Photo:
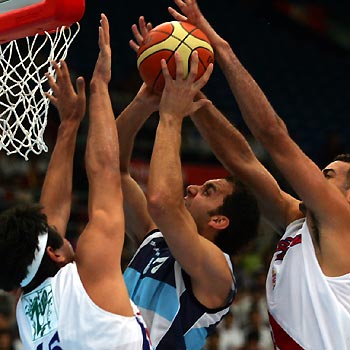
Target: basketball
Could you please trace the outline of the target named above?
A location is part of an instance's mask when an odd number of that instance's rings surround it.
[[[157,93],[161,93],[164,87],[164,80],[160,63],[161,59],[165,59],[168,66],[169,72],[174,79],[176,72],[175,52],[179,52],[181,56],[183,64],[184,78],[186,78],[190,70],[190,66],[191,54],[195,49],[198,53],[199,60],[197,78],[198,79],[203,75],[208,65],[214,62],[214,54],[213,49],[206,35],[198,28],[186,22],[170,21],[159,25],[152,29],[145,37],[137,53],[137,66],[142,80]]]

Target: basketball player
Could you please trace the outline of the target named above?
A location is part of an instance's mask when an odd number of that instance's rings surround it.
[[[89,221],[79,239],[75,256],[64,238],[70,204],[71,180],[72,162],[76,132],[83,113],[85,101],[82,78],[78,79],[78,97],[70,84],[69,75],[66,65],[54,65],[58,76],[57,84],[50,79],[55,95],[52,99],[61,113],[62,122],[43,190],[42,203],[46,206],[34,205],[18,206],[3,213],[0,217],[0,249],[2,260],[0,271],[0,288],[10,291],[22,290],[17,305],[17,318],[21,339],[26,350],[64,349],[84,350],[137,349],[141,350],[150,349],[142,320],[129,298],[122,274],[120,263],[124,237],[124,220],[119,166],[115,159],[119,157],[118,138],[108,92],[108,85],[111,75],[111,53],[109,41],[109,25],[106,17],[102,15],[99,30],[99,43],[100,51],[90,85],[90,122],[86,153],[86,167],[89,184]]]
[[[254,158],[251,152],[242,148],[236,153],[236,145],[245,145],[238,138],[237,133],[221,115],[212,113],[206,113],[194,119],[198,127],[210,143],[216,154],[230,171],[235,171],[255,190],[263,214],[277,227],[284,230],[284,234],[277,247],[270,265],[266,285],[269,316],[275,344],[277,349],[285,350],[312,349],[350,349],[350,228],[350,155],[340,155],[322,171],[309,159],[289,136],[285,125],[276,113],[259,87],[239,61],[227,42],[218,35],[203,16],[195,0],[174,0],[184,15],[182,15],[170,7],[169,12],[178,20],[187,20],[201,29],[207,34],[214,48],[216,58],[228,81],[242,113],[244,120],[254,135],[263,145],[270,154],[277,166],[298,195],[302,202],[281,191],[276,182],[271,176]]]
[[[236,287],[232,273],[232,266],[228,255],[223,253],[222,249],[229,254],[235,254],[257,234],[258,216],[256,201],[242,184],[233,178],[209,180],[200,186],[192,185],[187,188],[185,198],[183,198],[183,183],[180,160],[181,130],[183,117],[209,102],[205,98],[193,104],[193,98],[197,92],[208,80],[212,67],[197,82],[193,82],[198,64],[198,57],[195,53],[192,59],[191,72],[187,80],[182,78],[182,65],[177,56],[177,80],[172,80],[163,62],[163,68],[166,84],[161,101],[144,84],[135,98],[117,119],[120,147],[120,159],[126,220],[126,231],[140,246],[125,272],[124,276],[131,299],[138,305],[149,329],[153,346],[158,350],[181,349],[202,350],[207,336],[228,311],[233,299]],[[147,195],[148,201],[140,187],[131,177],[129,171],[131,153],[135,136],[145,121],[159,107],[160,118],[151,161]],[[139,44],[132,42],[134,47]]]

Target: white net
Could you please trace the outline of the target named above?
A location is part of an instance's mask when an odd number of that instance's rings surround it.
[[[5,150],[8,155],[15,153],[22,155],[27,161],[29,151],[39,155],[42,151],[47,152],[47,147],[44,141],[44,133],[47,123],[47,116],[50,102],[44,94],[46,90],[50,92],[48,85],[45,90],[46,72],[53,76],[56,74],[50,62],[66,58],[70,46],[80,29],[79,23],[77,23],[71,27],[57,28],[56,32],[44,34],[13,41],[0,45],[0,150]]]

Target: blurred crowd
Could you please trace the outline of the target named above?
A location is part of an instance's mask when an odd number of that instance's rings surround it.
[[[230,311],[223,321],[208,339],[205,350],[273,350],[273,346],[268,323],[265,292],[265,280],[271,258],[278,238],[271,228],[262,222],[258,239],[246,250],[233,259],[238,292]],[[7,156],[4,152],[0,152],[0,201],[1,211],[19,202],[38,201],[40,197],[40,192],[50,156],[50,151],[39,156],[30,155],[30,161],[24,161],[22,157],[17,155]],[[82,136],[81,143],[78,138],[74,171],[72,210],[67,232],[67,237],[74,247],[77,239],[87,221],[86,205],[87,201],[87,186],[83,157],[85,146]],[[0,350],[20,350],[21,346],[17,331],[13,296],[1,292],[0,297]],[[201,155],[196,161],[209,167],[216,161],[209,149],[190,124],[185,124],[184,147],[183,151],[185,165],[192,160],[195,152]],[[135,155],[138,159],[145,160],[150,155],[155,121],[151,119],[144,127],[135,146]],[[54,109],[49,116],[49,123],[46,134],[46,141],[50,150],[52,150],[56,135],[58,121]],[[265,151],[247,135],[248,140],[259,158],[280,181],[281,186],[285,186],[283,180],[278,177]],[[124,268],[130,260],[136,248],[126,237],[123,255],[123,264]],[[339,151],[337,147],[333,149],[329,146],[327,155],[332,156]],[[140,176],[145,177],[141,182],[147,180],[147,172],[143,174],[134,173],[135,177]],[[85,132],[83,123],[81,133]]]

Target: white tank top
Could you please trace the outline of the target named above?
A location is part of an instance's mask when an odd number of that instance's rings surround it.
[[[147,344],[145,327],[143,321],[134,304],[130,301],[134,309],[135,317],[122,316],[105,311],[94,304],[87,294],[81,282],[75,263],[70,263],[64,267],[53,277],[46,280],[34,290],[20,297],[17,306],[16,315],[21,339],[25,350],[137,350],[148,349]]]
[[[268,308],[274,340],[278,349],[283,350],[289,349],[324,350],[350,350],[350,274],[334,278],[330,278],[324,275],[318,263],[310,234],[305,219],[300,219],[290,224],[278,245],[273,257],[268,274],[266,283]]]

